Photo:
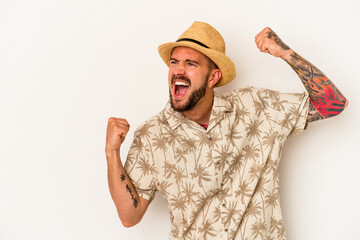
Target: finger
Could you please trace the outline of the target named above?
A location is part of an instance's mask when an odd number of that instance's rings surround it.
[[[110,117],[108,120],[108,122],[122,122],[128,124],[127,120],[123,118]]]
[[[258,36],[263,35],[267,28],[266,26],[265,28],[260,31],[256,36],[256,37],[260,37]]]
[[[261,31],[261,32],[256,35],[255,40],[259,41],[259,40],[263,38],[264,34],[264,30]]]
[[[128,123],[126,119],[111,117],[108,122],[108,127],[119,125],[120,125],[127,128],[128,129],[130,128],[130,124]]]
[[[263,44],[264,40],[263,36],[259,36],[256,43],[258,48],[260,48]]]
[[[264,35],[266,35],[273,30],[269,27],[266,27],[264,30]]]
[[[261,35],[261,33],[258,33],[255,37],[255,42],[259,41],[259,39]]]
[[[261,41],[262,37],[262,35],[258,35],[257,37],[256,35],[255,42],[258,43]]]
[[[129,131],[130,126],[126,124],[120,123],[119,122],[116,126],[119,128],[126,130],[124,131]]]
[[[122,124],[130,126],[130,125],[126,119],[119,118],[119,122],[123,123]]]
[[[116,122],[110,122],[107,129],[107,134],[110,135],[114,134],[114,133],[121,136],[125,137],[127,133],[129,130],[129,125],[126,125],[122,123]]]
[[[116,127],[115,129],[114,127],[114,133],[115,133],[121,137],[125,138],[128,132],[128,129],[120,127]]]
[[[119,121],[115,123],[117,124],[115,125],[123,126],[121,127],[129,129],[130,127],[130,126],[127,122]]]
[[[262,35],[266,35],[266,34],[269,30],[270,28],[269,27],[265,27],[261,32]]]
[[[266,48],[265,42],[263,39],[259,45],[259,46],[260,51],[264,52],[262,51],[266,50],[267,46]]]

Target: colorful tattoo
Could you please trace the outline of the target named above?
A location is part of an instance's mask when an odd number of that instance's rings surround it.
[[[131,188],[127,183],[126,185],[126,189],[130,194],[133,201],[133,205],[136,209],[138,205],[138,201],[136,197],[135,197]],[[121,174],[120,179],[122,180],[120,181],[125,181],[126,177],[125,174]]]
[[[314,121],[335,116],[342,112],[347,105],[347,100],[332,82],[318,69],[306,60],[304,59],[296,53],[292,53],[290,61],[288,63],[294,70],[297,73],[309,94],[311,103],[309,112],[307,122],[311,122]]]

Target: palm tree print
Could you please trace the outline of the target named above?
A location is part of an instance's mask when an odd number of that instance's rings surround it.
[[[246,212],[248,216],[253,217],[257,220],[258,220],[258,216],[262,215],[261,214],[261,209],[260,202],[254,203],[250,202]]]
[[[304,94],[289,94],[249,87],[231,93],[219,95],[215,93],[213,109],[211,113],[209,126],[206,130],[185,117],[182,113],[175,112],[168,103],[164,110],[141,125],[136,131],[125,165],[125,169],[139,196],[151,201],[158,190],[168,203],[171,226],[170,236],[175,239],[196,240],[216,240],[223,239],[246,240],[285,240],[285,232],[280,209],[279,180],[278,173],[281,153],[285,140],[294,134],[304,130],[308,105],[308,96]]]
[[[274,208],[278,203],[279,193],[276,191],[274,191],[272,192],[267,195],[266,194],[265,200],[266,198],[265,202],[267,206],[268,207],[272,207]]]
[[[241,138],[242,138],[240,131],[237,130],[235,126],[231,126],[233,127],[230,127],[229,131],[225,134],[225,136],[228,140],[229,141],[230,141],[232,145],[235,145],[235,141]]]
[[[264,238],[262,237],[264,237],[264,233],[266,230],[266,224],[264,222],[258,221],[251,226],[252,235],[254,239],[258,237]]]
[[[162,150],[160,151],[166,152],[167,148],[167,140],[165,138],[158,136],[154,136],[156,137],[152,138],[152,141],[155,148],[155,152],[157,150]]]
[[[278,134],[280,134],[276,131],[272,132],[266,132],[264,137],[263,138],[263,143],[264,147],[269,148],[267,147],[272,147],[275,143],[275,142],[278,138]]]
[[[250,188],[248,183],[244,182],[241,182],[237,190],[235,191],[235,195],[241,197],[241,199],[240,197],[242,203],[245,204],[245,197],[250,197],[252,196],[252,192],[251,188]]]
[[[154,164],[150,164],[149,162],[145,161],[145,159],[143,158],[138,161],[138,166],[137,168],[141,171],[143,176],[145,175],[154,174],[158,173],[157,169]]]
[[[255,121],[250,120],[250,123],[248,123],[246,128],[247,134],[247,136],[251,138],[254,137],[260,137],[260,135],[262,131],[260,131],[259,127],[262,123],[264,121],[254,120]]]
[[[211,222],[208,220],[206,220],[204,224],[200,227],[199,228],[199,232],[204,234],[202,236],[204,240],[207,240],[209,236],[210,237],[216,237],[217,235],[213,227]]]
[[[226,204],[224,208],[225,208],[223,213],[223,217],[222,221],[223,221],[225,226],[229,226],[229,225],[231,221],[234,222],[236,221],[236,218],[240,211],[238,210],[236,206],[236,202],[231,202],[227,204]]]
[[[161,181],[159,184],[159,191],[164,195],[165,199],[168,199],[168,197],[170,194],[170,192],[168,190],[171,185],[173,185],[173,184],[166,181]]]
[[[182,190],[181,192],[184,197],[185,195],[186,202],[189,204],[194,204],[195,206],[195,198],[199,193],[194,191],[195,184],[193,184],[186,182],[185,184],[181,185]]]
[[[250,159],[254,160],[258,158],[259,157],[259,153],[260,151],[258,147],[252,143],[251,145],[246,145],[243,150],[244,150],[244,158],[246,159]]]
[[[284,117],[280,122],[280,124],[282,127],[289,128],[291,127],[291,123],[294,121],[292,121],[293,117],[291,113],[286,113]]]
[[[175,209],[173,210],[178,210],[182,212],[183,214],[186,208],[186,201],[184,196],[173,196],[170,200],[170,205]]]
[[[203,181],[207,182],[211,181],[210,174],[207,172],[205,167],[201,166],[201,164],[197,165],[196,164],[195,170],[191,173],[191,177],[193,178],[197,178],[198,180],[198,185],[201,187],[203,187]]]

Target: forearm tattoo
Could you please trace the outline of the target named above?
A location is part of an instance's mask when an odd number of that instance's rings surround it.
[[[347,104],[347,100],[333,83],[318,69],[306,60],[304,59],[296,53],[292,53],[290,61],[287,61],[300,78],[302,82],[309,94],[311,103],[307,120],[307,122],[315,121],[321,119],[332,117],[337,115],[343,111]]]
[[[130,193],[133,203],[133,205],[136,209],[138,205],[138,201],[137,197],[135,197],[132,190],[130,186],[126,183],[126,190]],[[125,181],[126,177],[125,174],[121,174],[120,179],[122,180],[120,181]]]

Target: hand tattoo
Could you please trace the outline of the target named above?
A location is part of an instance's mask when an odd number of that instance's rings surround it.
[[[136,209],[138,205],[138,201],[137,199],[133,194],[133,192],[131,188],[127,183],[126,185],[126,189],[130,194],[133,201],[133,205]],[[121,174],[120,179],[122,180],[120,181],[125,181],[126,177],[125,174]]]
[[[268,38],[273,40],[284,50],[288,50],[290,49],[278,36],[275,32],[270,29],[270,30],[267,34],[267,36]]]

